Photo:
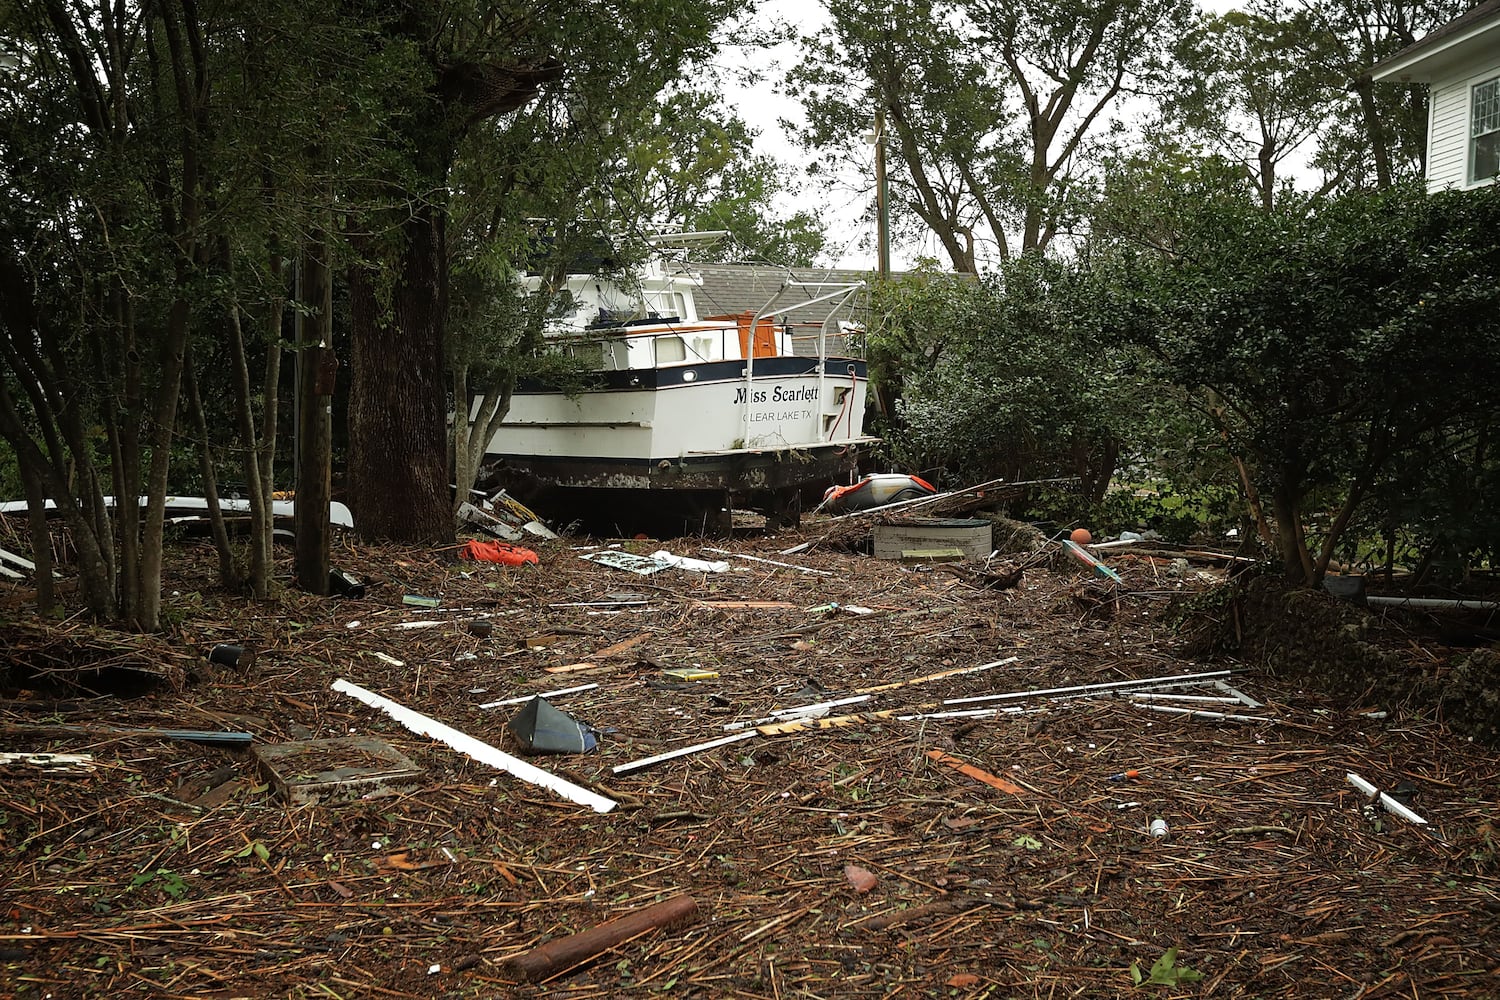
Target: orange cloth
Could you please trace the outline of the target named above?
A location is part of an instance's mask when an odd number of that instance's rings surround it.
[[[460,553],[462,557],[478,561],[494,562],[508,565],[539,564],[539,558],[533,550],[497,542],[488,542],[471,540],[461,548]]]

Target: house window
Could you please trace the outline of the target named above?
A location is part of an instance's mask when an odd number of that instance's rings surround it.
[[[1475,183],[1500,177],[1500,76],[1476,85],[1473,89],[1471,123],[1471,159],[1470,182]]]

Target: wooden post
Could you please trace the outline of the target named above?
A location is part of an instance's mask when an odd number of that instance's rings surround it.
[[[528,982],[536,982],[549,978],[586,961],[613,947],[651,930],[693,922],[700,913],[696,901],[688,895],[679,895],[641,910],[625,914],[583,932],[550,941],[532,950],[505,960],[504,964]]]

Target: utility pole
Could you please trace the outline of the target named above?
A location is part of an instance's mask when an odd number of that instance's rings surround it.
[[[889,210],[887,193],[885,153],[885,114],[881,107],[876,111],[874,128],[876,201],[877,205],[877,243],[878,277],[883,281],[888,280],[890,273],[889,230]]]

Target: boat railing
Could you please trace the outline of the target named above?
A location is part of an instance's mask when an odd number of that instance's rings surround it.
[[[548,336],[552,345],[563,350],[583,348],[588,345],[619,344],[648,340],[654,343],[664,336],[681,337],[686,356],[682,358],[661,359],[653,346],[650,363],[654,366],[703,363],[738,359],[741,347],[738,341],[741,331],[737,324],[720,321],[698,321],[677,326],[665,324],[637,329],[619,328],[573,331]],[[862,356],[859,332],[841,328],[831,332],[824,323],[788,323],[780,324],[789,334],[790,356],[816,358]],[[717,335],[718,357],[707,357],[692,348],[692,339]],[[603,354],[608,370],[616,370],[614,350],[605,350]]]
[[[828,357],[828,325],[843,306],[867,284],[863,281],[843,283],[797,281],[789,278],[781,286],[768,302],[754,315],[749,328],[755,331],[763,318],[770,315],[783,315],[825,302],[833,302],[818,330],[816,356],[822,360]],[[753,383],[755,358],[753,349],[745,360],[745,387],[742,417],[745,445],[752,445],[754,401]],[[791,289],[802,289],[813,294],[805,300],[774,308],[778,300]],[[818,364],[818,399],[825,399],[824,386],[827,364]]]

